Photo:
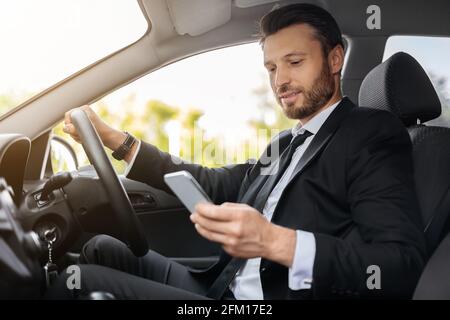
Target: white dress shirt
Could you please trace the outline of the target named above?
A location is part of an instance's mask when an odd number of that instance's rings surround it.
[[[314,136],[319,130],[323,124],[340,102],[340,100],[316,115],[303,126],[299,122],[295,127],[291,129],[293,138],[307,130],[312,133],[303,144],[299,146],[293,154],[291,162],[269,196],[263,210],[264,215],[268,221],[271,221],[274,210],[282,193],[288,182],[298,162],[311,142]],[[296,234],[296,245],[292,267],[289,270],[289,274],[288,285],[291,290],[310,289],[312,283],[316,246],[314,234],[297,229]],[[254,258],[247,260],[243,267],[237,273],[230,285],[230,289],[233,293],[236,299],[241,300],[248,299],[259,300],[263,300],[263,293],[260,275],[260,268],[261,258]],[[129,173],[134,163],[141,146],[140,140],[138,146],[125,172],[125,176]]]
[[[137,138],[137,142],[138,144],[136,150],[132,158],[127,166],[125,171],[124,174],[125,178],[128,175],[131,170],[131,169],[133,166],[136,158],[140,150],[141,145],[141,141],[138,139]]]
[[[269,196],[263,210],[263,213],[267,220],[271,221],[275,207],[297,164],[314,137],[328,117],[340,102],[340,101],[327,108],[316,115],[303,126],[299,122],[292,130],[293,139],[299,134],[303,133],[307,130],[312,133],[303,144],[299,146],[293,154],[291,162]],[[316,246],[314,235],[309,232],[298,230],[296,232],[296,247],[292,266],[289,270],[288,281],[289,289],[294,290],[307,289],[311,288],[313,273],[313,267],[315,258]],[[233,293],[236,299],[241,300],[249,299],[256,300],[263,300],[263,294],[260,275],[260,268],[261,258],[248,259],[244,265],[238,272],[230,285],[230,289]]]

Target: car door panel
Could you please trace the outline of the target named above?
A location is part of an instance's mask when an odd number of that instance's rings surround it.
[[[221,247],[217,244],[209,241],[200,236],[196,231],[194,226],[189,218],[190,213],[176,197],[143,183],[128,179],[123,176],[119,176],[127,192],[138,217],[142,224],[146,234],[151,249],[178,262],[194,267],[200,268],[207,267],[216,261]],[[72,247],[70,251],[73,253],[80,253],[82,246],[95,235],[91,233],[83,233],[78,240]],[[96,173],[90,165],[79,169],[79,173],[86,175],[95,175]]]

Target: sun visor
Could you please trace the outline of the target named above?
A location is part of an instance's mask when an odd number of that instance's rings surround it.
[[[236,7],[243,8],[247,8],[270,3],[278,2],[278,0],[234,0],[234,4]]]
[[[167,2],[170,15],[176,31],[180,35],[188,34],[192,36],[200,35],[225,24],[231,19],[231,0],[168,0]]]

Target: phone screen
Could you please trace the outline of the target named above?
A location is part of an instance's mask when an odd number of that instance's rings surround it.
[[[203,202],[212,202],[206,193],[195,179],[189,172],[185,171],[176,172],[164,175],[164,179],[166,183],[175,194],[191,213],[195,212],[195,207],[198,203]]]

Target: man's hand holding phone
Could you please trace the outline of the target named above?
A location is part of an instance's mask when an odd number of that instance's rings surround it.
[[[188,209],[192,213],[190,217],[200,235],[211,241],[220,243],[225,251],[234,257],[247,258],[263,257],[270,260],[275,261],[288,267],[292,266],[296,243],[296,231],[270,223],[260,212],[246,204],[226,202],[220,205],[213,204],[196,180],[187,172],[181,171],[165,175],[165,181]]]

